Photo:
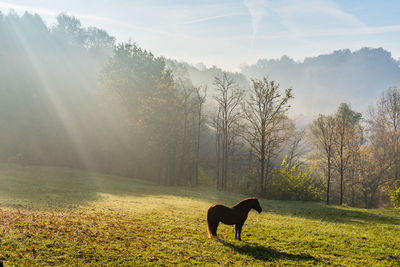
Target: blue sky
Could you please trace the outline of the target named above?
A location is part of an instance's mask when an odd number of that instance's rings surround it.
[[[346,48],[354,50],[364,47],[382,47],[390,51],[395,59],[400,59],[400,1],[396,0],[302,0],[276,0],[184,1],[148,0],[144,1],[112,0],[0,0],[0,11],[7,13],[11,8],[21,15],[25,10],[40,14],[48,25],[54,24],[56,15],[62,12],[78,17],[84,26],[94,26],[105,29],[119,41],[133,40],[143,47],[158,55],[185,61],[195,64],[201,62],[208,66],[215,65],[234,71],[239,70],[241,64],[253,64],[260,58],[279,58],[286,55],[297,60]]]

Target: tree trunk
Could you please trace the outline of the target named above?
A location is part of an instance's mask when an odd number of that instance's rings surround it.
[[[343,152],[341,151],[341,157],[340,162],[341,160],[340,171],[340,205],[344,204],[343,203],[343,198],[344,190],[343,186],[344,172],[344,168],[343,163],[344,165],[343,158],[343,154],[342,154]]]
[[[221,153],[220,138],[220,134],[218,129],[217,131],[217,142],[216,146],[217,158],[217,190],[222,190],[222,177],[221,168]]]
[[[330,204],[330,200],[329,196],[330,192],[330,188],[331,172],[331,165],[330,158],[329,156],[328,160],[327,181],[327,191],[326,204],[328,205]]]
[[[186,166],[187,162],[185,159],[187,156],[188,151],[187,150],[187,112],[185,109],[184,114],[184,118],[183,137],[181,151],[181,155],[180,160],[179,167],[178,184],[184,184],[184,176],[188,174],[186,172],[185,174],[184,167]]]
[[[199,160],[200,156],[199,155],[200,151],[200,147],[201,129],[201,109],[200,107],[198,121],[197,138],[195,154],[195,170],[194,185],[197,186],[198,184],[198,178]]]
[[[263,134],[262,139],[261,149],[260,168],[260,196],[263,197],[265,196],[265,137]]]
[[[224,173],[223,186],[223,191],[226,191],[227,189],[227,182],[228,174],[227,176],[228,170],[228,134],[227,131],[224,137],[225,138],[224,143],[224,158],[223,165],[224,165],[223,169]]]

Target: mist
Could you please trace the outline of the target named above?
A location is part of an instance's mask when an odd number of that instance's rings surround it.
[[[382,48],[364,48],[354,51],[344,49],[298,62],[286,56],[276,59],[260,59],[253,65],[242,64],[241,72],[225,71],[217,66],[207,67],[201,63],[194,65],[157,55],[133,42],[117,43],[115,38],[100,28],[83,26],[78,18],[61,13],[53,26],[47,26],[39,15],[27,13],[21,16],[13,12],[1,15],[1,47],[3,61],[8,63],[1,66],[1,119],[0,158],[1,162],[18,161],[24,164],[61,166],[131,177],[168,185],[197,185],[199,172],[204,173],[210,181],[218,182],[221,175],[219,153],[225,149],[223,158],[229,158],[225,168],[230,177],[227,186],[232,190],[242,192],[257,192],[259,182],[254,167],[254,146],[246,132],[252,117],[245,118],[256,85],[265,78],[265,88],[276,88],[277,98],[271,105],[275,105],[285,90],[290,90],[287,105],[279,120],[270,125],[283,125],[270,138],[267,178],[272,180],[272,170],[278,169],[284,160],[306,164],[313,153],[305,133],[317,116],[333,114],[342,102],[367,116],[367,109],[371,108],[385,89],[400,83],[400,63]],[[221,123],[221,119],[228,120],[230,115],[238,113],[239,118]],[[227,140],[224,146],[218,134],[224,133]],[[229,103],[236,103],[231,111],[227,111]],[[224,109],[227,117],[220,117]]]
[[[154,265],[342,265],[398,265],[400,205],[400,62],[382,47],[360,47],[355,50],[345,48],[298,61],[284,55],[276,59],[262,57],[253,64],[243,63],[239,71],[233,72],[215,65],[208,67],[203,63],[189,64],[190,58],[180,60],[156,53],[132,39],[121,42],[109,32],[94,25],[83,25],[78,17],[61,12],[50,26],[38,14],[9,12],[0,14],[0,265],[116,265],[131,266]],[[256,49],[259,35],[264,34],[263,21],[268,14],[285,17],[287,25],[291,24],[285,5],[271,8],[264,1],[243,1],[242,6],[251,14],[247,21],[251,27],[249,47]],[[330,14],[329,22],[340,17],[358,27],[364,27],[359,21],[341,10],[333,1],[317,6],[322,14]],[[231,13],[185,19],[185,31],[193,24],[224,20],[234,22],[241,5],[234,5]],[[182,37],[177,26],[165,25],[179,32],[174,34],[138,26],[129,29],[139,29],[158,38]],[[95,16],[95,19],[122,27],[129,24]],[[234,39],[214,45],[223,47]]]

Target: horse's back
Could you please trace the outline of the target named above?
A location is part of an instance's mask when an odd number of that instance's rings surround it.
[[[210,206],[208,210],[208,212],[212,212],[213,213],[218,212],[216,213],[220,212],[227,211],[231,209],[231,208],[228,207],[220,204],[215,204],[211,206]]]
[[[223,206],[225,205],[216,204],[211,206],[210,206],[208,210],[208,217],[213,220],[221,221],[222,223],[230,225],[235,224],[236,224],[240,217],[241,217],[239,213],[235,210],[229,207]]]

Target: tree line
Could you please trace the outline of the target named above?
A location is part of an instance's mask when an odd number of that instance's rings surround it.
[[[388,201],[389,193],[399,185],[399,164],[400,156],[399,151],[400,131],[399,126],[400,112],[400,90],[396,87],[390,87],[380,96],[375,105],[371,107],[366,117],[363,120],[361,114],[352,110],[348,104],[341,104],[334,115],[319,115],[310,126],[310,142],[314,149],[310,158],[311,163],[316,165],[320,175],[326,179],[326,204],[336,203],[341,205],[345,203],[352,206],[361,206],[372,208]]]
[[[73,167],[139,178],[166,185],[213,186],[220,191],[236,191],[272,199],[324,201],[328,204],[350,205],[370,208],[389,203],[389,194],[399,185],[400,171],[399,89],[395,87],[388,88],[365,116],[351,109],[350,104],[341,104],[334,114],[318,116],[308,127],[299,129],[288,114],[297,91],[291,88],[281,88],[278,82],[266,77],[250,80],[246,85],[238,74],[215,70],[213,85],[194,85],[184,65],[156,56],[132,42],[115,44],[115,39],[100,29],[83,27],[76,18],[62,14],[57,17],[57,24],[48,28],[38,16],[27,13],[21,17],[12,12],[7,15],[0,14],[0,36],[1,54],[10,65],[1,67],[0,160],[12,164],[40,164]]]

